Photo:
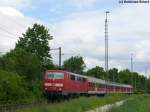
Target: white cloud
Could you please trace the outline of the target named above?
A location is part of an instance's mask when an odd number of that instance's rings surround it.
[[[130,65],[130,53],[134,52],[134,67],[136,71],[144,72],[142,71],[145,70],[145,67],[149,67],[150,63],[150,56],[149,58],[150,53],[149,49],[150,45],[150,31],[149,33],[150,25],[149,21],[150,19],[150,7],[145,5],[128,7],[123,5],[117,9],[111,11],[109,18],[109,51],[110,67],[118,67],[119,69],[126,68],[130,68],[129,63]],[[50,31],[53,31],[54,39],[50,44],[54,47],[62,46],[62,49],[64,54],[63,59],[65,59],[73,55],[79,55],[84,56],[88,69],[97,65],[104,66],[104,20],[105,16],[104,11],[96,10],[97,11],[92,11],[72,14],[68,15],[65,19],[60,21],[61,22],[54,23],[52,27],[50,27]],[[30,23],[35,20],[26,16],[19,11],[17,7],[23,7],[24,0],[8,0],[4,1],[4,0],[0,2],[0,9],[0,26],[10,32],[16,35],[16,36],[11,35],[1,29],[0,30],[1,38],[0,36],[1,41],[0,46],[0,52],[4,51],[4,52],[9,50],[13,48],[17,40],[18,35],[25,31],[25,30]],[[74,4],[80,7],[87,6],[92,6],[97,0],[71,0]],[[57,56],[54,62],[58,63]],[[56,51],[55,55],[59,54]]]
[[[92,6],[96,3],[96,0],[66,0],[71,3],[72,3],[72,4],[77,6],[79,8],[87,7]]]
[[[0,7],[0,13],[1,13],[8,16],[15,16],[24,17],[24,15],[22,13],[15,9],[11,7]]]
[[[29,6],[30,6],[30,0],[0,0],[0,6],[5,6],[19,8],[25,8]]]
[[[119,69],[126,68],[130,68],[130,53],[134,53],[135,57],[134,61],[135,65],[135,70],[138,71],[144,70],[144,67],[150,64],[150,56],[149,58],[150,53],[148,48],[150,47],[150,31],[149,33],[150,25],[149,21],[150,19],[150,7],[145,5],[140,5],[142,6],[132,6],[126,7],[128,6],[123,6],[119,8],[112,11],[111,12],[109,16],[109,39],[110,67],[118,67]],[[65,52],[76,51],[76,54],[80,54],[80,55],[85,57],[88,67],[92,67],[97,65],[104,66],[104,20],[105,16],[104,12],[97,10],[99,11],[84,12],[80,13],[72,14],[68,16],[62,21],[53,25],[55,26],[53,29],[53,34],[55,38],[53,41],[52,46],[56,48],[56,45],[61,46],[63,47],[63,51]],[[142,62],[142,64],[138,63]]]
[[[0,7],[0,36],[1,34],[0,38],[1,42],[0,43],[0,52],[5,52],[9,51],[9,50],[14,48],[15,44],[17,41],[18,37],[22,35],[22,33],[24,33],[27,27],[32,24],[35,20],[31,18],[27,17],[22,13],[18,10],[14,8],[10,7]]]

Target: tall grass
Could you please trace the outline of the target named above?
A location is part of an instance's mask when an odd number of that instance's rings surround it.
[[[42,106],[29,109],[19,110],[17,111],[20,112],[84,112],[88,110],[93,109],[97,107],[102,106],[106,104],[111,104],[117,101],[123,100],[124,99],[128,97],[127,95],[108,95],[110,96],[102,97],[82,97],[77,99],[73,99],[68,101],[65,101],[61,103],[55,104],[49,104],[45,106]]]
[[[121,106],[117,108],[114,108],[110,111],[113,112],[150,112],[150,95],[138,95],[133,97],[127,101]]]

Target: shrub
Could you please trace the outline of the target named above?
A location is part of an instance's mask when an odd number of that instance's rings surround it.
[[[2,70],[0,70],[0,103],[14,103],[14,102],[16,103],[23,100],[26,96],[27,98],[27,92],[25,91],[24,82],[21,76],[20,76],[16,73],[6,71]]]

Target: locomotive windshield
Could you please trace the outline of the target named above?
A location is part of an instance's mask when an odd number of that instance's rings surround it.
[[[64,73],[60,72],[47,72],[47,78],[50,79],[64,79]]]

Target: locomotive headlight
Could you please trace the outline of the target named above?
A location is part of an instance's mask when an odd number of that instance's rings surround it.
[[[46,83],[43,85],[48,86],[52,86],[59,87],[63,87],[63,84],[61,83]]]
[[[56,83],[55,86],[58,87],[63,87],[63,84],[59,83]]]
[[[52,86],[52,84],[50,83],[46,83],[43,85],[48,86]]]

